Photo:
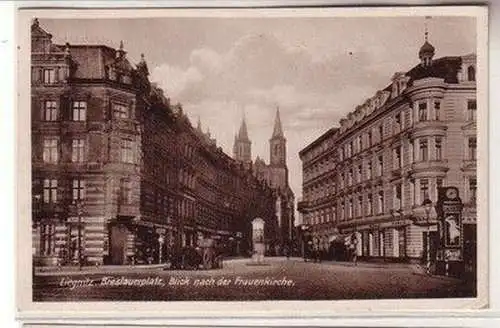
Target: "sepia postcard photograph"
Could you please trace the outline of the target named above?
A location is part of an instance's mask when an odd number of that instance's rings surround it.
[[[284,313],[325,308],[327,314],[341,304],[344,310],[403,309],[474,309],[488,305],[487,120],[487,11],[485,7],[394,8],[170,9],[108,9],[18,9],[18,257],[18,289],[20,310],[134,311],[138,303],[141,309],[197,312],[210,303],[221,313]]]

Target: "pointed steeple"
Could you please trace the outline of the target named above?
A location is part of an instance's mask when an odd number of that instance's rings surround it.
[[[278,106],[276,113],[274,127],[273,131],[272,138],[283,137],[284,137],[283,132],[282,126],[281,122],[280,117],[279,107]]]
[[[141,53],[141,57],[140,61],[137,65],[137,70],[143,74],[147,77],[149,74],[149,72],[147,64],[145,60],[145,57],[143,53]]]
[[[197,130],[200,132],[202,132],[202,128],[201,121],[200,117],[198,116],[197,126]]]
[[[238,135],[238,139],[241,141],[247,141],[249,140],[247,127],[245,114],[243,116],[242,122],[241,124]]]
[[[248,133],[245,114],[243,112],[243,118],[239,130],[238,134],[235,135],[235,139],[233,149],[233,158],[241,162],[248,163],[252,163],[251,154],[251,142],[249,138]]]

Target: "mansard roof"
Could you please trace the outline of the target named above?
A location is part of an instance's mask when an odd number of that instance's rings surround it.
[[[118,72],[131,74],[135,69],[126,57],[117,57],[117,50],[108,46],[102,45],[70,45],[70,49],[73,61],[78,65],[77,71],[75,73],[75,77],[89,79],[97,79],[105,77],[105,71],[106,67],[112,67]]]
[[[429,77],[441,78],[444,79],[445,83],[458,83],[458,72],[461,68],[462,58],[458,56],[447,56],[449,57],[444,57],[433,60],[429,67],[425,67],[421,64],[417,65],[407,72],[406,75],[410,77],[410,83],[415,80],[417,80]]]

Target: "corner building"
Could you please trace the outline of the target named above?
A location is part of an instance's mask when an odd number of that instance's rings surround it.
[[[299,155],[303,163],[303,199],[297,204],[305,224],[311,227],[311,234],[326,245],[337,236],[344,237],[354,233],[357,239],[356,254],[365,258],[381,258],[402,261],[418,261],[425,258],[427,249],[427,234],[430,234],[430,256],[435,257],[438,236],[436,211],[427,214],[422,203],[428,198],[435,205],[438,196],[437,188],[443,186],[457,186],[464,204],[463,221],[464,247],[472,247],[476,239],[476,192],[477,188],[476,165],[476,58],[474,54],[434,59],[434,47],[426,40],[419,52],[420,64],[407,71],[394,74],[391,83],[342,119],[339,127],[331,129],[301,151]]]
[[[164,262],[173,251],[185,246],[196,246],[200,237],[214,237],[221,240],[227,254],[246,253],[250,244],[250,221],[257,215],[272,222],[274,211],[274,196],[272,191],[254,177],[250,171],[228,156],[216,145],[216,141],[192,127],[181,105],[172,105],[161,89],[150,83],[147,64],[143,55],[139,63],[133,65],[127,58],[122,42],[117,50],[104,45],[57,45],[35,18],[31,28],[31,60],[32,220],[32,239],[34,263],[38,265],[75,264],[82,258],[83,264],[123,264]]]

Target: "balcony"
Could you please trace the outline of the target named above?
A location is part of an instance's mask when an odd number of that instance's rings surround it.
[[[113,130],[119,130],[127,132],[137,132],[137,128],[138,124],[134,121],[129,119],[115,119],[117,120],[113,120],[108,123],[108,127]]]
[[[88,122],[86,121],[61,121],[60,128],[61,126],[61,133],[75,133],[80,132],[82,133],[87,132]]]
[[[309,206],[309,202],[308,201],[303,199],[299,199],[297,203],[297,209],[298,211],[302,211],[303,210]]]
[[[411,172],[409,173],[428,172],[432,171],[437,172],[444,172],[448,171],[449,167],[448,166],[448,161],[447,159],[443,159],[441,160],[422,161],[416,162],[411,164]]]
[[[425,226],[437,224],[438,223],[438,219],[436,211],[433,205],[429,210],[424,207],[426,206],[420,205],[416,206],[414,206],[411,211],[412,220],[415,225]]]
[[[391,171],[391,175],[392,179],[397,179],[402,177],[402,169],[401,167],[397,167],[395,166]]]
[[[477,161],[474,159],[466,159],[468,160],[463,160],[461,168],[463,170],[476,170],[477,168]]]
[[[89,121],[87,124],[89,133],[90,132],[96,132],[103,131],[105,128],[105,124],[104,122],[96,121]]]
[[[134,217],[138,215],[139,215],[139,207],[135,204],[119,204],[118,207],[118,211],[117,215],[123,217]]]
[[[446,122],[437,120],[428,120],[424,121],[417,121],[410,133],[410,138],[417,138],[427,136],[445,135],[447,128]]]

